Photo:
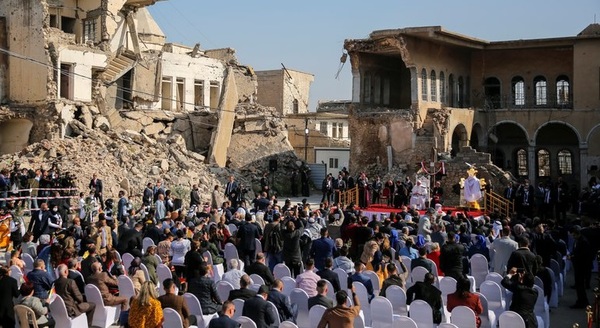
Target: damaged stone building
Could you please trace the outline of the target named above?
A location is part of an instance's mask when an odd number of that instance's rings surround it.
[[[285,129],[280,117],[272,117],[270,108],[257,104],[258,78],[252,68],[238,63],[234,50],[230,48],[205,50],[198,44],[192,47],[166,42],[166,37],[147,9],[155,0],[2,0],[0,6],[0,155],[18,152],[44,140],[56,140],[81,136],[90,137],[99,132],[114,133],[113,137],[122,138],[141,145],[175,142],[183,147],[178,153],[164,154],[164,160],[182,162],[190,160],[223,168],[227,166],[239,169],[251,164],[259,172],[268,166],[269,157],[281,156],[283,164],[295,165],[296,159],[291,146],[284,133]],[[245,119],[250,116],[262,127],[258,134],[269,138],[252,143],[270,146],[254,152],[247,142],[250,135],[255,135],[257,131],[245,131]],[[160,177],[170,167],[159,160],[152,167],[150,177]],[[308,102],[308,93],[296,96],[301,102]],[[144,180],[149,172],[139,172],[140,181]],[[191,162],[182,164],[186,167],[193,166]]]
[[[485,158],[517,179],[527,177],[534,183],[563,177],[570,185],[583,186],[592,175],[597,175],[600,159],[600,24],[591,24],[576,36],[541,39],[490,42],[448,31],[438,26],[373,31],[366,39],[346,40],[344,46],[351,60],[353,80],[350,132],[352,137],[350,167],[355,171],[374,165],[387,169],[397,166],[405,167],[405,173],[415,173],[420,162],[436,162],[442,158],[453,158],[468,145],[478,151],[489,153]],[[464,173],[467,164],[449,161],[449,166]],[[444,181],[448,191],[456,181]]]

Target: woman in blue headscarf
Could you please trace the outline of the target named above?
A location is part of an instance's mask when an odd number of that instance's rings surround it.
[[[482,235],[478,235],[474,238],[476,239],[475,243],[471,245],[468,249],[467,254],[470,259],[474,254],[480,254],[485,256],[488,262],[490,261],[489,249],[488,248],[486,244],[486,238]]]

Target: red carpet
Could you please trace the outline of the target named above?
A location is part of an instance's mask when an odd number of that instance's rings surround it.
[[[383,204],[371,204],[367,209],[363,209],[363,212],[372,212],[383,213],[387,214],[400,212],[400,209],[387,206]],[[462,212],[469,216],[477,217],[485,214],[484,210],[467,210],[466,208],[458,207],[451,207],[445,206],[441,208],[445,212],[452,211],[454,217],[457,212]],[[423,210],[418,212],[422,215],[426,212]]]

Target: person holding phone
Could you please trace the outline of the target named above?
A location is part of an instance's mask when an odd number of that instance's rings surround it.
[[[536,316],[534,312],[535,305],[538,295],[538,291],[534,287],[534,277],[533,273],[528,271],[524,268],[520,268],[512,267],[501,282],[502,286],[513,293],[513,295],[509,310],[513,311],[520,315],[525,322],[526,328],[537,328],[538,326]]]

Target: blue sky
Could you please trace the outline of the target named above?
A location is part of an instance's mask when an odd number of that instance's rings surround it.
[[[243,64],[252,66],[256,70],[280,69],[282,63],[289,68],[311,73],[316,76],[310,93],[310,111],[314,110],[318,100],[339,100],[351,98],[351,76],[349,59],[339,77],[335,79],[345,39],[366,38],[372,30],[420,26],[441,25],[448,30],[489,41],[574,36],[591,23],[600,21],[600,0],[519,0],[492,1],[488,0],[398,0],[364,1],[308,0],[295,2],[278,0],[231,1],[167,0],[152,5],[149,10],[167,37],[168,42],[180,43],[192,46],[199,41],[204,49],[227,47],[236,49],[238,60]]]

